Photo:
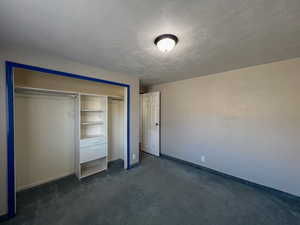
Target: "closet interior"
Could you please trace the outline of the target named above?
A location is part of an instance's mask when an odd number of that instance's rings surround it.
[[[108,169],[108,162],[116,160],[125,161],[126,137],[126,106],[124,97],[126,92],[125,87],[50,74],[22,69],[15,69],[14,74],[15,98],[15,141],[16,187],[18,191],[33,187],[69,175],[74,174],[81,179]]]

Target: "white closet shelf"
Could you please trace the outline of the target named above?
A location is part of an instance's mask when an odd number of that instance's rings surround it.
[[[85,136],[79,140],[83,140],[97,138],[103,138],[106,136],[102,135],[88,135],[90,136]]]
[[[81,125],[102,125],[105,123],[102,121],[92,121],[88,122],[81,122]]]
[[[104,110],[91,110],[87,109],[83,109],[79,111],[84,112],[104,112]]]
[[[91,159],[87,160],[84,159],[84,160],[80,162],[80,165],[86,164],[94,160],[99,160],[104,159],[108,156],[104,155],[106,156],[95,157]]]
[[[122,95],[103,95],[88,93],[80,92],[80,94],[86,97],[106,97],[120,99],[124,99],[124,96]]]
[[[90,169],[83,170],[81,175],[80,179],[93,175],[98,173],[101,172],[107,168],[103,168],[95,170],[92,168],[93,169],[88,168]]]

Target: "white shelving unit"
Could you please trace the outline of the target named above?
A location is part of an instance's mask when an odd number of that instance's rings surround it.
[[[78,115],[79,119],[78,130],[78,135],[79,142],[77,147],[76,162],[77,160],[76,169],[76,173],[79,179],[89,176],[107,169],[108,160],[107,145],[107,96],[103,96],[87,94],[79,94],[78,103]]]

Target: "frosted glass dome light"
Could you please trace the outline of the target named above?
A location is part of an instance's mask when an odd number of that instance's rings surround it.
[[[178,41],[178,39],[175,35],[169,34],[165,34],[158,36],[154,41],[155,45],[157,46],[160,51],[164,52],[168,52],[172,50],[174,48]]]

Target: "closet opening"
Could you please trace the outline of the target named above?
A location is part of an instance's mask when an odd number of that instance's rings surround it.
[[[7,68],[8,114],[8,197],[9,215],[13,216],[16,211],[16,193],[68,176],[73,175],[80,180],[109,169],[110,162],[117,162],[122,165],[124,169],[129,169],[130,165],[129,155],[129,105],[130,91],[128,85],[105,81],[92,78],[13,63],[8,63],[11,68],[11,73]]]

